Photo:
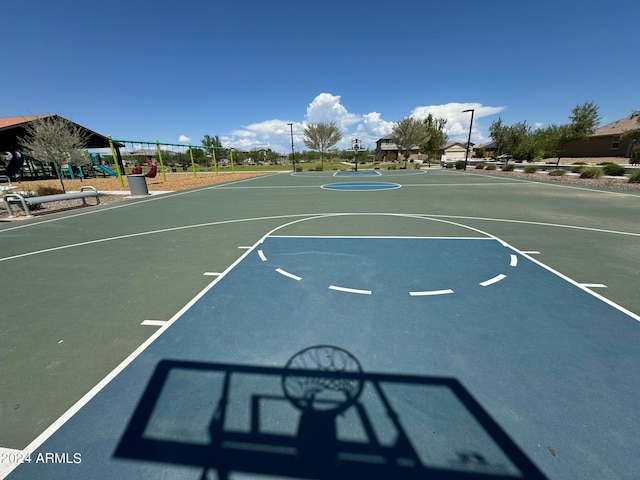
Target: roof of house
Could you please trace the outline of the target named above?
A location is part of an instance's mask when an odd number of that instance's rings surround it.
[[[621,119],[598,128],[594,132],[592,136],[596,136],[619,135],[623,134],[626,130],[632,130],[640,128],[640,124],[638,122],[638,118],[624,117],[626,118]]]
[[[497,144],[496,142],[492,140],[493,141],[486,142],[478,146],[478,149],[484,148],[485,149],[495,149],[497,148]]]
[[[25,124],[40,119],[52,117],[60,117],[57,115],[45,114],[43,115],[36,115],[0,118],[0,151],[9,151],[19,147],[19,139],[25,135]],[[65,118],[66,121],[75,125],[84,131],[88,138],[87,144],[87,148],[108,148],[110,145],[108,137],[107,137]]]
[[[460,142],[450,141],[446,143],[445,144],[442,148],[444,150],[446,150],[454,146],[460,146],[464,148],[466,148],[466,142]],[[471,142],[470,145],[472,146],[476,145],[475,144]]]

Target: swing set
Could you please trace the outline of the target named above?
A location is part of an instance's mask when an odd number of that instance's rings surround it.
[[[146,175],[151,178],[155,177],[158,165],[152,160],[157,157],[163,182],[167,181],[166,175],[167,171],[166,164],[175,173],[180,169],[186,172],[190,164],[194,177],[197,178],[195,154],[196,150],[204,153],[205,158],[208,152],[211,157],[216,176],[219,168],[218,161],[218,154],[228,152],[228,160],[232,172],[235,173],[235,167],[233,157],[233,148],[228,148],[212,146],[193,146],[189,144],[172,143],[131,140],[116,140],[108,136],[111,152],[115,162],[117,175],[122,186],[124,186],[125,165],[124,160],[138,167],[145,162],[150,165],[150,171]],[[223,165],[227,164],[222,159]]]

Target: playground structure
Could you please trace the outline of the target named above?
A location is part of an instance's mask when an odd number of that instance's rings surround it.
[[[47,163],[17,150],[10,152],[10,159],[3,174],[13,179],[31,180],[60,178],[70,180],[103,177],[117,177],[123,187],[126,168],[133,166],[135,171],[130,173],[142,173],[142,164],[149,164],[149,171],[144,175],[148,178],[155,178],[157,174],[161,174],[163,182],[167,181],[166,173],[169,168],[174,173],[181,171],[185,172],[190,169],[195,177],[197,176],[196,163],[203,159],[212,165],[215,173],[218,174],[220,168],[230,168],[231,172],[235,172],[234,149],[214,146],[194,146],[190,144],[135,140],[116,140],[109,137],[110,153],[84,151],[88,162],[84,165],[63,165],[58,168],[52,163]]]
[[[197,177],[196,164],[195,158],[199,150],[206,159],[209,154],[216,175],[218,173],[220,165],[224,166],[228,164],[232,172],[236,172],[233,156],[234,149],[212,146],[195,146],[189,144],[160,142],[156,140],[155,142],[138,140],[119,140],[113,139],[109,135],[112,157],[115,161],[116,169],[122,185],[123,181],[121,172],[125,172],[125,160],[130,164],[137,164],[145,162],[149,164],[151,175],[146,176],[154,178],[158,166],[164,182],[166,182],[167,165],[174,174],[180,169],[186,172],[190,166],[194,176]],[[228,153],[228,158],[218,160],[219,152]],[[157,163],[150,161],[157,157]],[[124,154],[120,149],[124,148]]]

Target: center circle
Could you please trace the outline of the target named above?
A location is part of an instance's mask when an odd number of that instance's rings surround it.
[[[375,191],[396,189],[402,187],[399,184],[386,182],[342,182],[340,183],[334,183],[322,185],[321,188],[326,190],[341,191]]]

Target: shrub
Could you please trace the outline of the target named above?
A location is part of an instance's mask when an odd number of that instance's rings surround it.
[[[496,168],[497,168],[495,164],[490,164],[486,166],[485,170],[496,170]]]
[[[295,168],[295,172],[303,172],[303,167],[299,166],[296,166]]]
[[[44,185],[37,185],[37,186],[35,190],[35,195],[38,196],[43,196],[59,194],[65,193],[61,189]]]
[[[581,174],[582,172],[586,167],[582,165],[577,165],[573,167],[572,166],[571,172]]]
[[[515,166],[512,164],[504,164],[506,165],[502,166],[502,171],[509,172],[514,171]]]
[[[624,167],[621,165],[614,163],[608,162],[610,163],[605,163],[603,166],[603,171],[605,175],[614,176],[620,176],[624,175],[625,171]]]
[[[390,165],[386,168],[389,170],[395,170],[397,168],[395,164],[391,165]]]
[[[539,168],[535,165],[526,165],[524,168],[524,172],[527,173],[536,173],[538,169]]]
[[[640,171],[637,171],[630,175],[628,182],[631,183],[640,183]]]
[[[475,167],[475,169],[481,170],[485,168],[486,167],[482,164],[477,164]]]
[[[635,165],[636,164],[640,164],[640,145],[635,145],[632,150],[630,158],[630,163]]]
[[[548,175],[553,176],[563,176],[566,174],[565,170],[561,169],[557,169],[549,171]]]
[[[446,164],[446,168],[449,169],[453,169],[454,165],[454,164],[449,162]]]
[[[465,168],[465,161],[461,160],[459,160],[455,162],[455,169],[457,170],[461,170]]]
[[[598,167],[591,167],[587,168],[584,168],[580,174],[580,178],[589,178],[594,179],[601,178],[604,174],[603,169]]]
[[[573,165],[587,165],[587,163],[582,161],[578,161],[580,162],[575,162],[571,164]]]

